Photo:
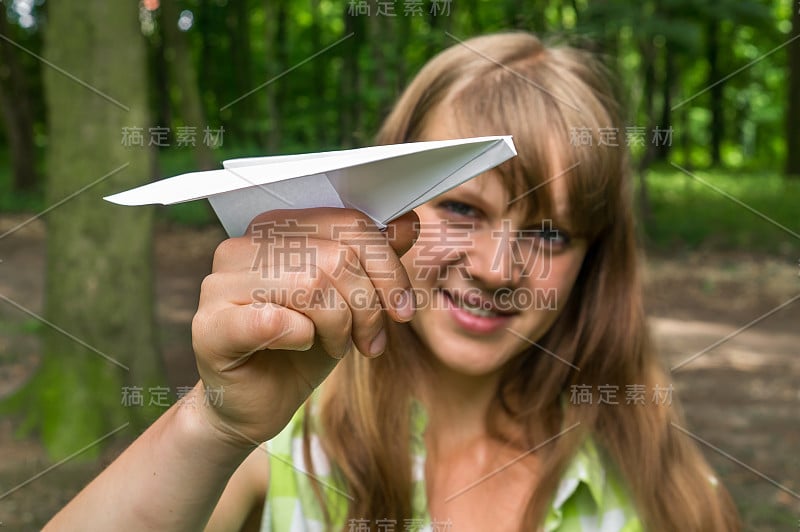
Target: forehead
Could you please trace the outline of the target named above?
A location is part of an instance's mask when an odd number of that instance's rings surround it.
[[[505,213],[511,213],[515,211],[529,212],[532,200],[544,193],[550,197],[552,214],[557,219],[564,221],[569,220],[569,195],[567,183],[568,175],[561,166],[557,164],[546,171],[551,175],[544,175],[539,183],[521,187],[521,190],[512,191],[507,180],[502,177],[501,172],[496,169],[490,170],[453,189],[482,198],[493,203]],[[467,127],[469,135],[463,133],[464,127],[456,117],[457,113],[445,101],[432,109],[424,121],[424,125],[417,140],[422,141],[449,140],[473,136],[507,134],[511,132],[484,131],[473,126]],[[552,146],[551,164],[559,159],[556,146]],[[541,217],[542,213],[534,211],[529,216]],[[517,145],[518,151],[525,150],[524,146]]]

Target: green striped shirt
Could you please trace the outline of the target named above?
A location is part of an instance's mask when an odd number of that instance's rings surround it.
[[[642,526],[621,482],[605,467],[595,445],[588,439],[573,458],[560,483],[547,514],[543,528],[546,532],[563,531],[639,532]],[[281,433],[266,444],[270,457],[270,479],[261,528],[261,532],[316,532],[325,530],[322,510],[311,486],[312,481],[303,455],[303,416],[314,413],[313,405],[309,411],[304,405]],[[347,519],[348,502],[350,498],[344,485],[333,473],[331,465],[324,453],[317,433],[310,434],[310,453],[314,466],[314,477],[320,482],[335,529],[356,532],[375,530],[386,532],[412,531],[429,532],[457,532],[450,522],[432,520],[428,514],[424,475],[426,454],[423,436],[427,423],[427,417],[421,403],[415,402],[412,409],[411,428],[411,444],[413,471],[412,518],[400,522],[366,516],[362,519]]]

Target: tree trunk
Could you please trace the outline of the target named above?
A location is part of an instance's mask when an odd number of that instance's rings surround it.
[[[397,74],[397,83],[401,90],[407,85],[409,76],[408,67],[408,61],[407,57],[409,44],[411,40],[411,16],[399,16],[390,20],[390,24],[395,25],[397,29],[397,33],[394,40],[395,46],[395,67]]]
[[[676,79],[675,59],[671,51],[671,47],[668,40],[663,48],[664,58],[664,75],[661,88],[662,94],[661,105],[660,129],[668,131],[672,129],[672,114],[671,110],[672,92]],[[672,144],[672,134],[669,132],[669,139],[666,134],[657,142],[656,151],[656,160],[661,161],[666,161],[671,150]]]
[[[429,28],[425,56],[428,60],[443,49],[453,44],[455,42],[446,34],[453,33],[453,19],[452,4],[451,2],[449,12],[445,9],[444,4],[440,4],[438,12],[432,8],[428,9],[427,19]],[[400,91],[406,87],[400,87]]]
[[[504,11],[505,27],[516,29],[524,29],[525,24],[526,22],[524,14],[532,12],[537,13],[537,17],[544,17],[544,11],[539,9],[534,10],[532,9],[526,10],[522,4],[524,3],[519,0],[506,0],[504,7]]]
[[[283,120],[282,109],[284,103],[285,86],[286,80],[282,78],[275,80],[275,78],[285,72],[288,67],[287,27],[288,19],[288,8],[286,0],[267,0],[265,4],[266,21],[267,63],[267,81],[274,80],[266,86],[268,128],[266,144],[269,153],[276,153],[281,149]]]
[[[324,122],[327,85],[325,78],[326,61],[321,60],[310,62],[312,85],[318,92],[312,100],[310,111],[313,116],[319,117],[310,133],[309,143],[315,147],[323,146],[327,147],[329,141],[327,133],[329,126]],[[315,52],[323,48],[322,38],[323,30],[321,19],[321,11],[320,0],[310,0],[310,6],[312,19],[310,28],[311,50]],[[376,48],[380,47],[376,42]]]
[[[469,35],[478,35],[483,33],[483,28],[481,14],[483,10],[480,7],[478,0],[466,0],[462,3],[455,4],[452,9],[463,9],[463,11],[467,13],[468,23],[464,25],[470,28]],[[534,18],[532,22],[535,32],[538,19]],[[532,4],[529,8],[532,12],[537,12]]]
[[[150,62],[150,71],[152,76],[154,88],[154,101],[156,114],[154,125],[159,126],[168,126],[173,123],[173,115],[170,97],[168,67],[166,57],[164,32],[162,27],[160,32],[152,36],[152,43],[148,50]]]
[[[691,171],[694,167],[691,155],[694,144],[690,130],[689,111],[688,106],[681,106],[677,112],[678,117],[677,122],[679,126],[678,131],[680,131],[679,139],[679,143],[683,157],[683,161],[682,165]]]
[[[652,131],[655,121],[654,117],[655,111],[654,98],[656,82],[655,75],[655,49],[651,39],[644,38],[638,44],[644,70],[643,75],[643,103],[648,123],[647,131]],[[639,179],[638,209],[641,219],[646,222],[652,219],[652,211],[646,177],[649,167],[655,158],[656,150],[653,142],[645,142],[645,150],[637,165],[637,172]]]
[[[207,94],[211,90],[210,83],[212,72],[210,68],[212,59],[210,39],[212,31],[212,16],[209,4],[209,0],[199,0],[195,16],[195,26],[200,37],[198,64],[198,88],[201,95]],[[208,106],[204,109],[208,110]]]
[[[366,30],[363,16],[350,16],[346,5],[343,10],[344,14],[344,35],[355,33],[352,37],[343,42],[340,47],[343,57],[343,67],[340,79],[338,100],[341,104],[340,119],[340,136],[342,147],[350,147],[364,139],[362,133],[362,105],[360,101],[361,87],[361,73],[359,65],[359,57]]]
[[[31,102],[31,93],[28,89],[23,70],[16,55],[21,52],[5,41],[0,41],[0,110],[2,114],[9,146],[10,158],[12,169],[12,189],[16,191],[30,191],[35,187],[38,181],[35,165],[36,158],[33,129],[33,116]],[[9,36],[9,27],[5,12],[0,12],[0,35]]]
[[[721,146],[724,133],[724,115],[723,102],[724,92],[723,88],[724,83],[719,82],[721,78],[719,60],[720,41],[719,34],[719,23],[718,19],[710,18],[707,27],[707,60],[709,68],[707,82],[707,86],[711,87],[709,92],[711,117],[710,126],[710,144],[711,166],[717,166],[721,164]]]
[[[792,24],[792,36],[795,40],[787,46],[788,54],[788,66],[789,86],[786,119],[787,158],[785,171],[786,175],[800,178],[800,8],[795,3],[793,7]]]
[[[70,334],[72,338],[49,326],[43,330],[43,362],[35,377],[17,397],[28,416],[26,426],[39,429],[50,455],[58,458],[78,450],[128,422],[141,427],[155,413],[153,407],[128,407],[121,405],[122,386],[138,386],[145,391],[165,384],[162,362],[156,346],[153,305],[152,252],[152,210],[147,208],[124,208],[104,202],[102,196],[147,182],[149,150],[141,147],[126,147],[119,141],[124,127],[148,125],[145,55],[136,3],[87,0],[80,2],[52,2],[45,31],[45,57],[96,90],[90,90],[53,69],[44,68],[44,89],[49,121],[46,199],[51,206],[86,187],[90,187],[47,213],[47,255],[45,315],[48,321]],[[98,447],[93,445],[83,457],[98,453]]]
[[[198,86],[194,63],[186,34],[177,27],[180,14],[179,6],[176,0],[160,2],[161,16],[159,22],[162,26],[165,43],[166,55],[172,77],[172,85],[179,89],[180,99],[179,106],[184,127],[194,128],[194,147],[183,146],[192,149],[199,170],[211,169],[216,167],[209,145],[204,138],[204,129],[211,126],[207,123]]]
[[[250,69],[252,63],[250,41],[249,7],[247,0],[237,0],[228,8],[227,29],[230,36],[230,58],[234,73],[234,83],[237,95],[243,95],[250,91],[253,87]],[[232,114],[232,123],[236,125],[236,129],[243,141],[250,142],[255,140],[255,123],[253,125],[255,94],[236,102],[231,108]]]

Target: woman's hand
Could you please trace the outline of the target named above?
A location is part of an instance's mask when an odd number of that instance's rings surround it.
[[[204,401],[203,414],[221,436],[237,445],[253,446],[276,435],[305,400],[344,356],[378,356],[386,348],[385,315],[397,321],[411,320],[415,306],[410,281],[398,258],[414,244],[416,215],[411,212],[392,222],[386,232],[381,232],[365,214],[349,209],[321,208],[316,209],[270,211],[254,219],[245,236],[224,241],[216,250],[212,271],[202,284],[198,310],[192,324],[193,345],[204,390],[222,390],[221,401]]]

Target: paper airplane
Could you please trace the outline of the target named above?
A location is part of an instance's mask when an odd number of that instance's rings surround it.
[[[362,211],[381,227],[393,219],[448,190],[516,155],[516,151],[510,135],[453,140],[410,143],[306,154],[235,159],[222,162],[224,169],[189,173],[165,179],[103,198],[121,205],[171,204],[207,198],[229,236],[241,236],[254,217],[263,212],[276,209],[295,209],[317,207],[347,207]]]

